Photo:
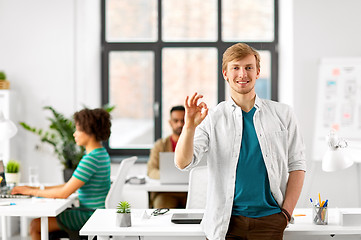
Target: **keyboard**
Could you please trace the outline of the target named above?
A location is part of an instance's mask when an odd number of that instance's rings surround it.
[[[22,199],[31,198],[31,196],[27,195],[20,195],[4,194],[0,194],[0,200],[1,198],[5,199],[3,198],[8,199],[10,198],[15,199]]]

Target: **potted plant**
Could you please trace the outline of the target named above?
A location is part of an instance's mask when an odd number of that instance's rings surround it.
[[[123,227],[130,227],[131,225],[131,215],[130,204],[126,201],[120,201],[117,207],[116,224],[116,226]]]
[[[13,183],[17,185],[19,184],[20,178],[20,163],[17,161],[13,160],[9,160],[7,164],[6,165],[5,169],[6,181],[9,183]]]
[[[0,72],[0,89],[9,89],[10,87],[10,82],[6,80],[6,76],[5,72],[1,71]]]
[[[84,148],[77,145],[73,136],[73,134],[75,131],[75,124],[72,118],[67,118],[62,114],[57,111],[51,106],[46,106],[42,109],[52,112],[52,117],[47,118],[50,122],[49,129],[45,130],[38,128],[32,127],[24,122],[20,122],[20,124],[23,128],[40,136],[41,142],[45,142],[51,145],[54,149],[54,151],[58,158],[64,166],[64,181],[67,182],[71,177],[73,172],[84,154],[85,150]],[[103,108],[110,113],[114,108],[114,106],[105,105]]]

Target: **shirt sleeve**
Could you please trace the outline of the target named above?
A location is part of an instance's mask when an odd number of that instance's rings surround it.
[[[76,169],[73,174],[73,176],[82,181],[86,183],[93,175],[96,171],[98,167],[97,163],[96,165],[96,160],[91,156],[85,155],[81,160],[78,165]]]
[[[289,112],[290,119],[288,129],[288,157],[289,155],[288,162],[288,171],[290,172],[300,170],[306,171],[305,145],[304,144],[303,139],[301,135],[299,125],[296,117],[293,111],[291,109]]]
[[[210,126],[210,112],[209,114],[203,121],[196,129],[195,131],[194,140],[193,157],[191,163],[186,167],[182,170],[188,171],[197,165],[208,151],[209,146],[210,132],[211,127]]]
[[[147,165],[147,175],[151,178],[155,179],[159,179],[160,178],[159,167],[159,152],[163,152],[164,150],[162,146],[162,139],[159,139],[154,145],[150,152],[150,156]]]

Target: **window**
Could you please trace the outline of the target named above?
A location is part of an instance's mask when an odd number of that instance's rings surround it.
[[[186,96],[192,94],[196,91],[202,93],[208,106],[212,107],[229,96],[229,89],[222,76],[221,70],[222,56],[225,49],[237,42],[244,42],[256,48],[261,53],[261,75],[256,84],[256,92],[260,97],[277,100],[277,69],[278,19],[277,12],[278,0],[135,0],[104,0],[102,4],[102,104],[108,103],[116,105],[112,121],[112,134],[106,146],[111,155],[147,155],[155,140],[169,135],[171,131],[168,122],[170,108],[175,105],[182,105]]]

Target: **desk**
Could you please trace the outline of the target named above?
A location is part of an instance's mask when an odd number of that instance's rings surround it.
[[[133,204],[133,208],[137,208],[142,209],[149,208],[149,192],[188,192],[188,184],[161,184],[159,180],[154,179],[146,178],[146,184],[133,184],[125,183],[123,190],[123,196],[125,200]]]
[[[140,237],[143,239],[171,239],[201,239],[205,239],[204,234],[199,224],[173,224],[170,220],[172,213],[181,212],[201,212],[204,210],[190,209],[173,209],[164,215],[158,216],[153,216],[149,219],[142,219],[142,214],[146,211],[151,214],[152,210],[136,209],[132,210],[132,227],[126,228],[116,227],[115,222],[116,210],[112,209],[97,209],[80,231],[80,235],[97,236],[99,240],[104,240],[111,236],[127,236],[127,239],[137,239]],[[295,224],[291,224],[286,229],[284,235],[286,239],[291,239],[292,237],[321,235],[325,236],[338,235],[361,235],[361,226],[347,227],[339,225],[339,210],[346,210],[344,209],[329,209],[329,225],[316,225],[312,223],[312,209],[296,209],[293,214],[306,214],[306,216],[299,217],[295,217]],[[350,211],[351,209],[346,209]]]
[[[12,202],[16,204],[11,206],[0,206],[0,215],[2,218],[2,240],[7,240],[6,225],[6,217],[8,216],[41,217],[41,239],[48,240],[48,217],[55,217],[63,211],[73,203],[74,199],[73,197],[70,197],[66,199],[52,199],[40,198],[18,199],[0,199],[0,202]]]
[[[155,179],[146,178],[146,183],[144,184],[131,184],[127,183],[124,187],[124,191],[130,190],[137,191],[157,192],[187,192],[188,190],[188,184],[161,184],[159,180]]]
[[[171,219],[172,213],[181,212],[185,212],[185,209],[171,209],[171,211],[163,215],[155,216],[151,216],[150,219],[142,219],[142,214],[146,211],[150,215],[153,210],[133,209],[132,214],[132,227],[125,228],[115,227],[116,209],[97,209],[80,231],[80,235],[97,236],[98,240],[108,239],[109,236],[132,236],[138,238],[138,236],[149,238],[149,237],[153,237],[153,239],[173,239],[178,236],[190,239],[189,237],[200,237],[200,239],[204,239],[204,234],[199,224],[173,224],[170,219]],[[189,209],[186,212],[202,212],[205,210]]]

